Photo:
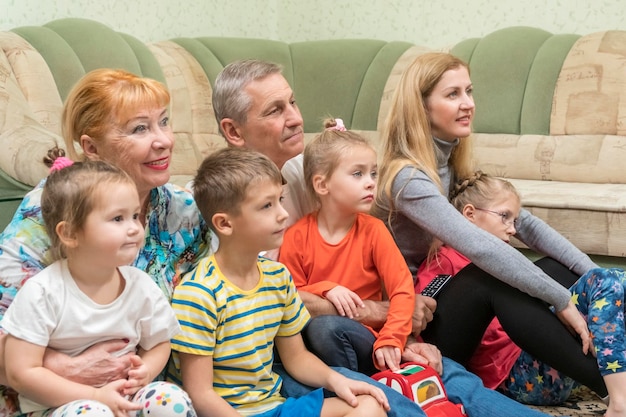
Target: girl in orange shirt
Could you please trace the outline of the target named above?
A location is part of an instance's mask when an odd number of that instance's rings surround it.
[[[399,368],[402,350],[411,331],[415,297],[412,276],[390,233],[382,221],[367,214],[372,206],[376,192],[377,160],[375,151],[362,136],[345,129],[340,119],[326,121],[326,129],[307,146],[304,152],[304,172],[307,189],[319,204],[319,209],[302,218],[286,232],[279,259],[291,272],[302,299],[313,317],[303,333],[309,348],[329,365],[345,367],[371,375],[378,370]],[[389,300],[389,313],[383,327],[370,327],[358,322],[367,300],[382,301],[384,290]],[[332,335],[331,340],[320,335]]]

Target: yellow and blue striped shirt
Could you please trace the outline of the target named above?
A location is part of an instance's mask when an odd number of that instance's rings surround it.
[[[282,382],[279,376],[272,371],[274,338],[278,336],[292,336],[299,333],[310,318],[309,314],[297,293],[290,274],[285,265],[260,257],[258,264],[260,279],[255,288],[245,291],[232,284],[221,272],[213,255],[200,262],[196,268],[185,276],[174,292],[172,304],[183,331],[172,340],[173,359],[168,374],[176,382],[180,383],[180,370],[178,352],[197,355],[213,356],[213,389],[243,415],[254,415],[274,408],[284,401],[279,392]]]

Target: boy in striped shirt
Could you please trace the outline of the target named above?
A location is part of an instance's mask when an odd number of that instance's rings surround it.
[[[219,238],[219,247],[215,254],[202,260],[196,268],[185,276],[175,290],[172,302],[183,332],[172,340],[173,360],[169,374],[187,390],[199,416],[274,416],[287,415],[332,417],[337,416],[383,417],[390,406],[381,390],[367,383],[349,379],[332,370],[305,348],[300,333],[310,317],[298,295],[288,270],[282,264],[257,256],[260,251],[279,247],[282,241],[288,215],[282,206],[282,177],[275,164],[261,153],[235,148],[227,148],[216,152],[204,160],[194,181],[194,194],[200,211]],[[325,399],[321,388],[297,399],[286,399],[280,395],[281,377],[272,371],[274,346],[290,376],[307,385],[325,388],[338,396]]]

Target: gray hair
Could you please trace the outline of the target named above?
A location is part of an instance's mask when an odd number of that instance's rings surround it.
[[[246,122],[247,113],[251,106],[251,99],[244,89],[250,83],[257,80],[263,79],[269,75],[282,73],[282,66],[274,63],[260,60],[250,59],[231,62],[220,73],[216,79],[212,95],[212,102],[215,115],[218,125],[225,118],[231,118],[236,122],[242,124]],[[220,133],[224,134],[220,125]]]

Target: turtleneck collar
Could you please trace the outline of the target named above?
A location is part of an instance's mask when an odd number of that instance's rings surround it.
[[[441,168],[447,166],[452,152],[455,147],[459,144],[460,140],[461,139],[457,138],[452,141],[446,141],[433,137],[433,140],[435,144],[436,155],[438,164],[438,168]]]

